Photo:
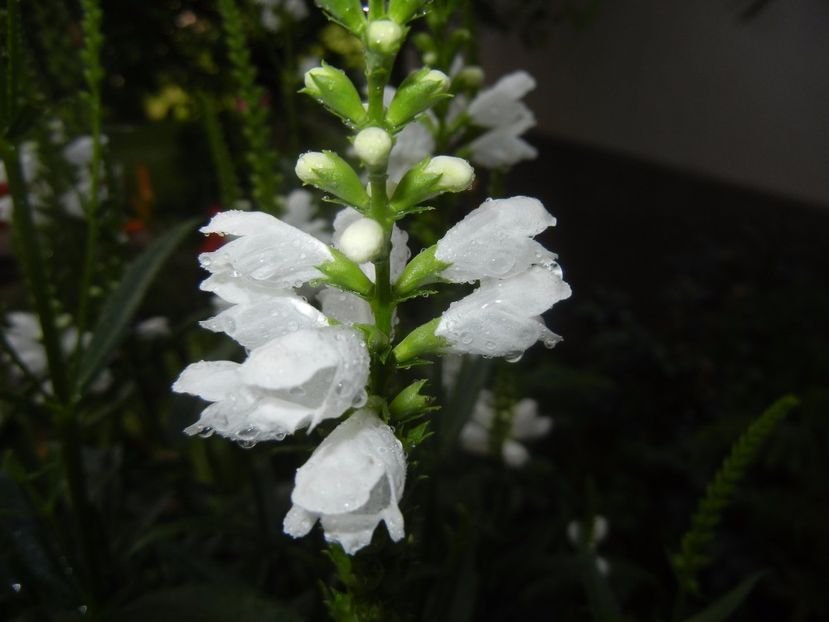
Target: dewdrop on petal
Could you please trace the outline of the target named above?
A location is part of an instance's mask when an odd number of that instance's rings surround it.
[[[402,42],[403,32],[402,28],[396,22],[389,20],[377,20],[369,22],[367,33],[367,37],[368,47],[373,50],[388,54],[396,52]]]
[[[369,167],[377,167],[386,163],[392,148],[392,140],[388,132],[378,127],[370,127],[364,129],[358,133],[354,140],[354,149],[357,156]]]
[[[440,191],[459,192],[467,189],[473,183],[475,175],[473,167],[464,159],[458,157],[441,155],[432,158],[424,169],[426,173],[442,175],[440,179],[437,183],[436,189]]]
[[[380,224],[375,220],[368,218],[360,218],[348,226],[339,238],[338,247],[347,258],[359,264],[373,260],[383,247],[384,233]]]

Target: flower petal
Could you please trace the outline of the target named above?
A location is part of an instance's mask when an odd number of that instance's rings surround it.
[[[239,371],[239,364],[228,361],[201,361],[191,364],[185,368],[173,385],[173,390],[180,393],[187,393],[201,397],[206,400],[215,402],[225,399],[238,389],[240,384]]]
[[[518,101],[531,90],[535,88],[536,83],[533,77],[525,71],[516,71],[503,77],[491,87],[481,91],[470,104],[467,112],[476,124],[485,127],[495,127],[508,125],[525,116],[527,112],[526,106]]]
[[[374,317],[368,302],[356,295],[333,288],[325,288],[316,295],[320,302],[323,314],[328,317],[341,323],[351,325],[359,323],[364,324],[374,324]]]

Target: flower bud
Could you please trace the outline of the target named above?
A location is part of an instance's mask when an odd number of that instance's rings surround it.
[[[350,259],[342,252],[334,248],[329,248],[333,259],[319,265],[315,268],[325,276],[325,281],[341,290],[353,292],[362,296],[370,296],[374,289],[374,284],[364,273],[356,263]]]
[[[417,357],[437,353],[445,352],[449,346],[449,342],[444,338],[434,334],[442,318],[436,318],[416,328],[410,333],[394,348],[393,353],[395,359],[399,365],[412,364]]]
[[[392,147],[392,141],[390,135],[386,131],[381,128],[375,127],[370,127],[364,129],[357,134],[354,141],[354,148],[357,155],[368,167],[376,167],[384,165],[388,161],[388,157]]]
[[[390,20],[374,20],[369,23],[367,31],[367,46],[370,50],[384,54],[393,54],[397,52],[403,40],[403,30],[399,24]]]
[[[450,85],[450,78],[441,71],[424,68],[409,75],[403,82],[396,92],[388,108],[386,120],[392,127],[399,127],[406,124],[410,120],[442,99],[449,96],[447,92]]]
[[[435,156],[428,164],[423,171],[432,174],[441,175],[436,187],[438,191],[460,192],[469,188],[473,181],[475,176],[473,167],[467,161],[462,158],[451,156]]]
[[[459,90],[472,90],[480,88],[484,82],[485,77],[483,69],[480,66],[472,65],[463,68],[454,78],[454,82]]]
[[[361,218],[348,226],[343,232],[339,239],[339,248],[347,258],[359,264],[365,263],[374,259],[382,249],[385,235],[382,226],[375,220],[368,218]]]
[[[391,207],[394,212],[404,213],[421,203],[444,192],[459,192],[468,188],[474,179],[474,170],[465,159],[452,156],[437,156],[421,162],[409,170],[396,187],[391,202]]]
[[[354,169],[338,155],[330,151],[322,152],[307,152],[301,155],[297,161],[294,171],[304,184],[308,184],[335,195],[346,203],[360,210],[368,208],[369,198],[363,185]]]
[[[435,409],[431,404],[434,398],[430,396],[421,394],[421,390],[428,381],[423,379],[414,382],[400,392],[389,405],[389,409],[393,418],[398,420],[407,418]]]
[[[359,94],[352,82],[344,72],[329,65],[323,64],[323,66],[310,69],[304,76],[305,87],[303,91],[311,96],[350,125],[358,127],[365,123],[368,117]]]

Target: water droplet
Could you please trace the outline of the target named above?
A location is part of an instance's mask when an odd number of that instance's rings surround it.
[[[235,331],[237,326],[235,320],[227,316],[224,321],[224,331],[230,333]]]
[[[473,337],[471,333],[467,332],[464,332],[460,333],[459,338],[460,342],[464,345],[468,345],[472,343],[473,339]]]
[[[257,428],[253,426],[247,428],[241,429],[237,432],[237,436],[247,439],[251,438],[256,436],[259,432]]]
[[[230,272],[230,276],[234,278],[237,278],[241,276],[240,272],[239,272],[235,269]]]
[[[495,349],[496,345],[493,341],[486,341],[485,343],[485,347],[486,349],[491,351]]]
[[[545,347],[549,349],[551,349],[555,347],[560,340],[560,338],[556,337],[546,337],[543,342]]]
[[[252,440],[240,440],[236,442],[241,448],[246,449],[251,449],[257,445],[256,441]]]
[[[213,428],[209,426],[205,426],[198,432],[198,436],[202,438],[207,438],[211,437],[214,433],[215,432]]]
[[[516,363],[520,361],[523,355],[523,352],[512,352],[505,355],[506,362],[511,363]]]
[[[367,392],[362,388],[355,396],[352,402],[352,406],[355,408],[360,408],[366,404],[368,399]]]
[[[280,432],[275,435],[275,439],[278,441],[281,441],[285,439],[287,435],[284,433]]]

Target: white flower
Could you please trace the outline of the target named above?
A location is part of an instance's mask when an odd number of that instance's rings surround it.
[[[552,418],[538,416],[538,403],[532,399],[526,398],[517,402],[511,409],[508,432],[501,445],[502,458],[507,465],[513,467],[522,467],[529,458],[529,453],[521,441],[535,440],[548,434],[554,424]],[[466,451],[482,455],[490,455],[492,448],[492,429],[496,414],[495,399],[491,391],[482,390],[475,405],[472,417],[464,426],[460,435],[461,444]]]
[[[282,27],[284,17],[288,17],[293,21],[298,21],[304,19],[308,16],[308,10],[305,0],[254,0],[255,3],[261,7],[260,19],[264,28],[269,31],[276,32]]]
[[[396,185],[407,171],[413,166],[432,154],[435,148],[435,141],[432,134],[426,126],[419,122],[412,122],[396,135],[395,143],[389,155],[388,168],[388,175],[389,181]]]
[[[440,273],[441,277],[452,282],[468,282],[487,277],[505,278],[525,271],[532,265],[552,266],[557,256],[532,238],[554,224],[556,220],[537,199],[519,196],[506,199],[488,200],[450,229],[437,244],[435,255],[436,259],[452,264]]]
[[[365,387],[369,369],[369,356],[361,335],[349,327],[302,328],[276,338],[252,351],[243,364],[228,361],[200,362],[189,365],[173,385],[173,391],[197,395],[213,403],[203,411],[199,421],[185,430],[189,434],[209,434],[214,432],[248,446],[263,440],[280,440],[302,427],[314,428],[321,420],[339,417],[349,408],[359,406],[365,401]]]
[[[224,332],[246,348],[256,348],[264,345],[273,339],[303,328],[328,327],[328,320],[322,313],[289,291],[277,291],[273,296],[258,300],[234,305],[222,311],[217,315],[200,323],[203,327],[216,332]]]
[[[535,120],[531,118],[526,118],[509,125],[492,129],[472,141],[468,146],[471,153],[471,160],[477,164],[489,169],[499,169],[511,167],[523,160],[534,159],[537,155],[537,150],[520,137],[524,132],[535,125]]]
[[[374,318],[370,306],[364,299],[351,293],[345,292],[335,288],[325,288],[317,294],[324,316],[345,324],[374,324]]]
[[[530,74],[523,70],[514,72],[502,77],[495,85],[483,90],[472,100],[466,112],[477,126],[489,128],[504,127],[526,118],[532,118],[532,113],[520,99],[536,86],[536,82]]]
[[[297,287],[310,280],[323,277],[315,267],[334,258],[326,245],[312,236],[265,213],[230,210],[216,215],[201,232],[238,236],[214,252],[204,253],[198,257],[202,266],[213,274],[201,284],[201,289],[211,291],[231,302],[237,302],[246,296],[255,298],[266,296],[274,289]]]
[[[504,357],[515,360],[529,347],[542,338],[547,347],[552,347],[561,339],[545,326],[540,315],[559,301],[568,298],[571,293],[570,287],[563,281],[558,271],[541,267],[531,267],[527,271],[503,280],[483,279],[479,288],[463,299],[453,302],[441,318],[434,334],[447,340],[449,352]]]
[[[586,540],[583,534],[584,523],[572,521],[567,525],[567,536],[570,541],[575,547],[580,549],[583,547],[593,554],[596,567],[599,573],[606,576],[610,573],[611,567],[609,563],[605,558],[595,554],[599,544],[606,538],[609,530],[609,525],[607,519],[600,515],[593,516],[593,523]]]
[[[331,240],[328,231],[328,224],[325,219],[312,217],[315,210],[312,194],[305,189],[296,189],[289,193],[283,200],[284,210],[281,220],[285,223],[309,234],[321,241],[327,243]]]
[[[169,318],[161,316],[155,316],[142,321],[135,326],[135,331],[138,337],[147,340],[166,337],[171,334]]]
[[[348,554],[353,554],[370,543],[374,531],[380,521],[384,521],[392,541],[399,541],[404,535],[404,523],[398,504],[405,485],[406,463],[401,443],[396,439],[391,429],[369,410],[361,410],[351,416],[327,436],[304,465],[297,470],[291,508],[284,520],[284,533],[296,538],[307,534],[319,519],[327,541],[339,543]]]

